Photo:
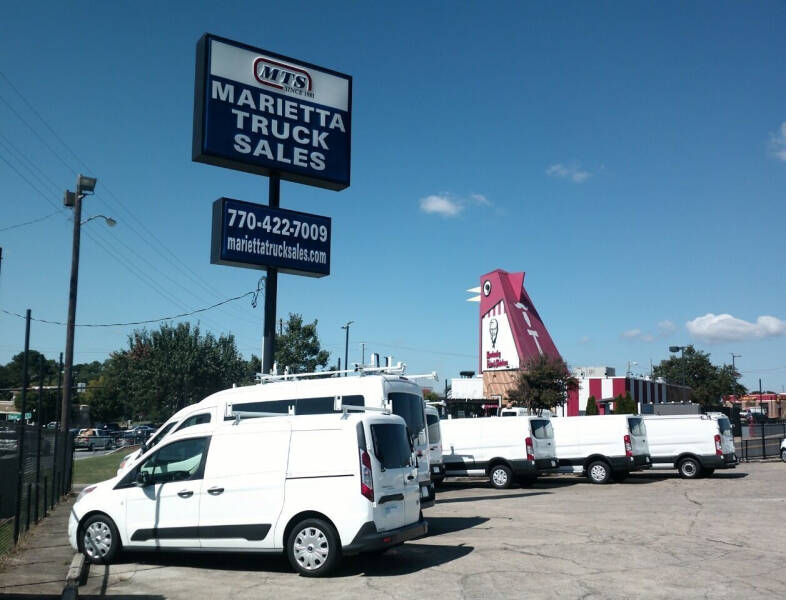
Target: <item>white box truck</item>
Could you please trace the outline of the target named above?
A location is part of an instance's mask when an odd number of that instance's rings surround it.
[[[650,415],[644,416],[653,468],[660,469],[677,469],[681,477],[689,479],[710,475],[717,469],[735,468],[739,461],[735,452],[730,420],[721,413],[702,415]]]
[[[500,489],[508,488],[515,481],[521,484],[530,484],[541,474],[556,471],[557,465],[551,421],[547,418],[518,416],[511,418],[494,417],[450,419],[440,421],[442,438],[443,458],[446,477],[468,477],[487,476],[493,487]]]
[[[416,463],[405,421],[391,414],[351,413],[307,416],[276,416],[197,425],[173,433],[143,454],[127,472],[110,480],[84,488],[71,510],[68,528],[70,545],[93,562],[110,563],[121,549],[244,551],[286,553],[293,568],[305,577],[327,575],[345,555],[384,550],[426,533],[428,527],[422,516]]]
[[[560,472],[584,473],[593,483],[604,484],[612,480],[619,482],[624,480],[630,472],[650,468],[651,462],[644,421],[641,417],[629,415],[597,415],[553,418],[552,422]]]

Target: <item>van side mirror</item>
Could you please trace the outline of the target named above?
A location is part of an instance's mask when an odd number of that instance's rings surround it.
[[[143,487],[148,485],[152,482],[152,478],[150,473],[146,471],[140,471],[137,475],[136,484]]]

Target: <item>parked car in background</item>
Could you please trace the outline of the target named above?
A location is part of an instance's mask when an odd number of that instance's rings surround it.
[[[90,451],[97,449],[103,449],[108,450],[114,448],[116,444],[114,438],[106,433],[95,429],[83,429],[77,436],[74,441],[74,449],[84,448]]]

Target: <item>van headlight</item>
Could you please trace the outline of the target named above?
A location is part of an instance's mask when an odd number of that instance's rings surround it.
[[[96,489],[98,485],[90,485],[92,486],[88,486],[81,491],[77,497],[76,501],[75,502],[77,503],[86,495],[90,493]]]

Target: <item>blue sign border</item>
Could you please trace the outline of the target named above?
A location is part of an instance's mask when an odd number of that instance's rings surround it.
[[[350,185],[351,167],[351,126],[352,104],[352,76],[283,55],[214,35],[205,33],[197,42],[194,105],[194,116],[192,146],[192,161],[199,162],[265,176],[276,173],[284,180],[339,191],[344,189]],[[210,43],[214,40],[253,52],[263,54],[296,65],[321,71],[347,80],[348,84],[346,178],[334,178],[327,176],[321,176],[311,171],[311,176],[302,172],[264,166],[257,161],[249,161],[235,160],[222,155],[211,153],[206,149],[207,122],[208,118],[207,105],[210,92],[209,85]]]

